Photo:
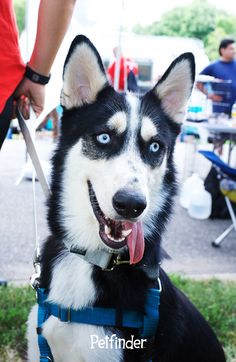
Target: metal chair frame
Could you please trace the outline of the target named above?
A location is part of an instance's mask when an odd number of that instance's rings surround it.
[[[199,151],[200,155],[201,154],[209,160],[216,169],[221,178],[225,176],[234,180],[236,180],[236,169],[233,168],[229,166],[218,157],[214,152],[210,151]],[[231,202],[227,196],[224,196],[225,200],[232,222],[232,224],[220,235],[213,241],[212,242],[212,246],[216,247],[220,247],[220,243],[225,239],[234,228],[236,233],[236,216],[233,209]]]

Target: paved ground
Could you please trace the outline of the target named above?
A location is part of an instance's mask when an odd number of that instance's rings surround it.
[[[32,259],[34,251],[34,242],[32,188],[31,182],[23,180],[18,187],[15,184],[21,173],[25,158],[25,149],[23,141],[6,141],[0,154],[0,279],[15,280],[27,280],[32,272]],[[175,212],[164,236],[163,245],[172,259],[163,263],[166,270],[172,272],[178,272],[196,277],[217,276],[236,279],[236,235],[233,231],[219,250],[211,247],[210,242],[217,236],[230,224],[230,220],[207,220],[201,221],[190,218],[185,210],[180,207],[177,200]],[[39,234],[42,240],[48,235],[46,220],[45,198],[38,183],[37,186],[37,205]],[[44,159],[48,159],[53,146],[49,139],[44,139],[37,142],[40,155]],[[185,158],[180,144],[177,149],[178,159],[180,160]],[[206,165],[204,163],[201,167],[201,172]]]

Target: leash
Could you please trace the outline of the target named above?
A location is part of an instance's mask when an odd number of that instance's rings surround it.
[[[18,107],[16,109],[16,114],[20,128],[24,138],[27,150],[33,164],[32,177],[33,206],[34,223],[35,243],[35,254],[33,264],[35,269],[35,273],[31,277],[30,281],[33,288],[37,288],[39,285],[40,271],[41,273],[40,262],[40,249],[38,231],[36,199],[35,178],[35,173],[36,173],[41,186],[46,198],[48,198],[51,192],[48,182],[46,178],[37,152],[35,143],[36,123],[36,116],[31,106],[30,109],[30,119],[26,122],[23,116]]]
[[[18,120],[26,145],[28,154],[29,154],[31,159],[38,178],[46,198],[48,198],[51,193],[50,189],[39,159],[35,144],[35,125],[31,125],[30,129],[29,127],[29,123],[30,124],[32,120],[36,119],[36,117],[32,109],[32,107],[29,115],[34,114],[34,116],[32,116],[31,120],[26,122],[23,116],[18,107],[17,106],[16,113]]]

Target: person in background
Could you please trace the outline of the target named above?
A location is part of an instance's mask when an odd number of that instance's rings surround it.
[[[116,66],[118,63],[118,57],[120,60],[120,66],[119,77],[118,88],[117,90],[123,92],[121,91],[129,90],[135,92],[138,90],[137,82],[138,66],[129,58],[124,57],[121,52],[118,47],[114,47],[113,51],[115,58],[114,62],[108,67],[107,71],[111,81],[112,85],[115,86],[115,78]]]
[[[205,85],[199,81],[197,84],[197,88],[207,95],[207,97],[213,101],[213,113],[225,113],[229,115],[231,114],[231,109],[233,104],[236,100],[236,79],[235,40],[229,38],[225,38],[220,42],[219,47],[219,51],[220,59],[210,63],[207,67],[202,70],[200,74],[211,76],[220,80],[231,81],[227,85],[227,81],[225,84],[215,83],[212,82],[210,87]],[[218,87],[221,91],[222,95],[214,93],[214,87]],[[228,94],[227,97],[223,94]]]
[[[47,128],[47,123],[50,122],[51,124],[52,130],[53,140],[55,143],[59,135],[59,128],[60,116],[58,110],[58,109],[60,106],[57,107],[50,111],[40,125],[40,128]]]
[[[22,115],[27,119],[29,118],[29,105],[31,105],[37,116],[41,113],[44,107],[45,93],[45,84],[47,84],[50,78],[50,71],[56,55],[61,44],[70,22],[76,0],[41,0],[39,5],[37,31],[35,42],[32,54],[29,61],[26,66],[21,57],[18,39],[18,32],[13,4],[13,0],[0,0],[0,67],[1,71],[0,84],[0,149],[2,145],[8,130],[10,122],[14,114],[14,107],[17,99]]]

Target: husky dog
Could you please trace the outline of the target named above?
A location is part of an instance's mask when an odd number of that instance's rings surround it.
[[[127,328],[63,322],[52,314],[42,325],[42,333],[50,347],[55,362],[109,362],[130,361],[193,362],[225,362],[224,353],[215,335],[207,323],[196,309],[180,291],[175,288],[159,265],[161,257],[161,235],[171,212],[176,186],[173,153],[176,138],[180,130],[180,124],[183,119],[186,105],[192,89],[195,73],[194,57],[191,53],[182,54],[174,61],[152,90],[143,95],[116,92],[109,83],[99,54],[91,42],[84,36],[77,36],[72,43],[65,62],[61,100],[63,111],[60,139],[53,159],[52,192],[48,205],[48,221],[51,233],[43,248],[41,259],[42,270],[40,284],[48,293],[48,301],[67,308],[82,309],[88,307],[100,307],[143,312],[148,289],[157,287],[158,269],[162,290],[160,300],[160,316],[156,336],[147,342],[144,348],[120,348],[110,343],[105,349],[103,344],[91,346],[91,337],[96,336],[96,341],[114,336],[128,340],[139,337],[136,331]],[[28,324],[28,360],[32,362],[39,361],[39,348],[37,342],[37,305],[30,312]],[[112,267],[102,265],[104,257],[116,261]]]

